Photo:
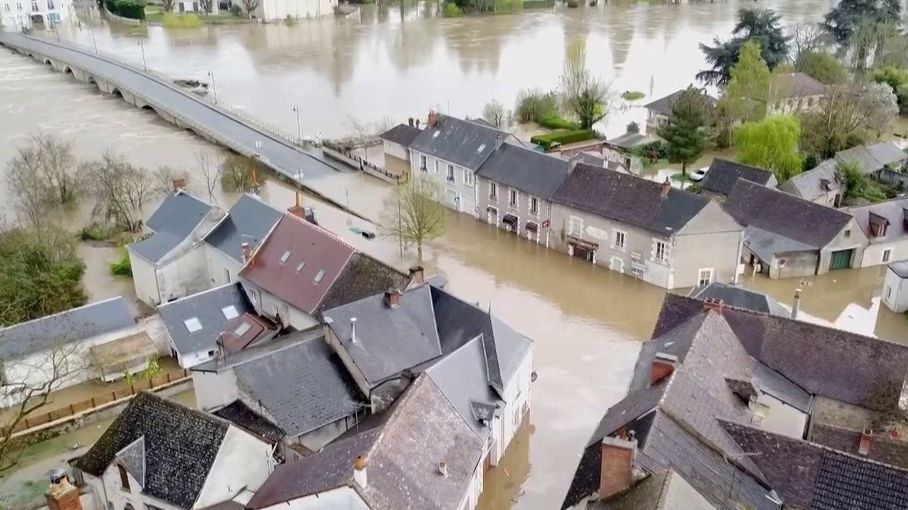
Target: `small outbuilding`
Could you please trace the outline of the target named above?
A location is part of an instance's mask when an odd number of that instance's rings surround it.
[[[893,312],[902,313],[908,311],[908,260],[904,260],[889,264],[886,274],[882,296],[882,300]]]

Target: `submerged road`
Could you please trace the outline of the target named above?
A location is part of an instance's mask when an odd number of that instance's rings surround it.
[[[317,156],[293,145],[276,134],[221,107],[208,102],[180,89],[167,81],[141,69],[137,69],[109,57],[76,47],[56,43],[16,33],[0,31],[0,44],[25,54],[31,54],[35,58],[41,56],[100,80],[104,80],[123,94],[127,93],[151,107],[166,119],[170,115],[199,134],[242,154],[249,156],[257,156],[264,164],[285,177],[305,186],[304,180],[320,177],[337,172],[336,168]]]

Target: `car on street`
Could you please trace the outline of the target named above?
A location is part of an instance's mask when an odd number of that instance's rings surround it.
[[[704,167],[695,170],[689,174],[689,180],[694,182],[698,182],[703,180],[708,170],[708,167]]]

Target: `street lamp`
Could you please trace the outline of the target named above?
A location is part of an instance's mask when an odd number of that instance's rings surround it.
[[[142,42],[138,40],[137,44],[140,48],[142,56],[143,66],[144,69],[147,73],[147,64],[144,50],[144,46]]]
[[[98,50],[95,36],[91,22],[91,20],[87,22],[92,39],[94,47],[95,53],[98,54]]]
[[[208,73],[209,78],[210,76],[212,88],[213,98],[214,103],[217,104],[217,99],[215,81],[213,73],[213,70],[209,70]]]
[[[302,142],[301,130],[300,115],[300,108],[295,104],[292,108],[296,115],[297,129],[297,142],[298,144]]]

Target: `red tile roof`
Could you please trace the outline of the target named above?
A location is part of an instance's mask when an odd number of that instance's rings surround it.
[[[297,309],[311,315],[316,311],[330,289],[355,252],[354,248],[322,228],[293,216],[285,215],[278,223],[270,235],[254,254],[252,259],[240,273],[247,280]]]

